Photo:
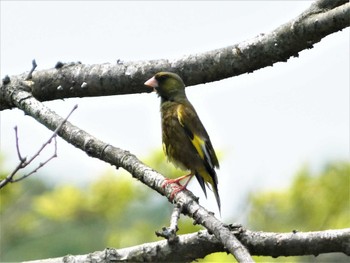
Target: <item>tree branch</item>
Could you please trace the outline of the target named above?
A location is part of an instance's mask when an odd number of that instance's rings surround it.
[[[17,76],[5,77],[0,88],[0,110],[8,109],[14,107],[12,100],[7,87],[20,88],[31,92],[38,100],[43,101],[75,97],[83,97],[141,93],[151,91],[143,86],[143,81],[158,71],[172,71],[178,73],[188,86],[215,81],[251,72],[267,66],[271,66],[277,62],[285,62],[292,56],[297,57],[300,51],[310,48],[326,36],[350,26],[350,3],[345,0],[319,0],[314,3],[298,17],[277,28],[268,34],[262,34],[250,40],[223,48],[197,54],[189,55],[173,60],[168,59],[133,62],[117,62],[113,64],[108,63],[96,65],[84,65],[79,62],[66,64],[60,62],[52,69],[43,70],[34,72],[30,80],[25,80],[28,74],[24,73]]]
[[[132,176],[163,195],[165,195],[170,199],[172,189],[175,185],[170,184],[163,188],[165,180],[163,176],[147,166],[140,161],[131,153],[108,144],[96,138],[67,121],[58,130],[57,134],[69,143],[82,150],[92,157],[97,158],[117,167],[121,167],[128,171]],[[247,250],[230,231],[227,227],[204,208],[198,204],[198,199],[188,190],[184,190],[176,195],[172,201],[181,205],[183,213],[193,218],[195,222],[202,225],[215,235],[222,244],[226,247],[228,251],[234,255],[238,262],[253,262]],[[28,115],[33,117],[39,122],[51,130],[56,130],[62,121],[61,117],[37,100],[26,91],[22,90],[12,90],[11,94],[16,107],[22,110]]]
[[[62,122],[62,118],[38,101],[77,97],[140,93],[149,90],[142,85],[146,78],[158,71],[165,70],[177,72],[181,75],[187,85],[193,85],[215,81],[253,71],[280,61],[285,61],[292,56],[298,56],[298,52],[304,49],[309,48],[326,36],[349,26],[350,4],[344,0],[318,0],[297,18],[279,27],[267,35],[262,34],[251,40],[231,46],[199,54],[188,56],[174,60],[161,60],[95,65],[84,65],[80,63],[73,63],[69,64],[57,63],[54,69],[33,72],[30,79],[26,80],[27,74],[4,78],[0,90],[0,110],[16,107],[22,110],[50,129],[55,130]],[[133,154],[103,142],[66,121],[57,134],[71,144],[84,151],[90,156],[100,159],[118,167],[122,167],[132,174],[132,176],[163,195],[169,198],[172,190],[170,185],[163,189],[164,177],[139,161]],[[195,222],[202,225],[212,233],[226,250],[233,254],[239,262],[248,262],[253,260],[247,250],[232,232],[229,226],[225,225],[217,219],[209,212],[198,204],[197,199],[190,191],[186,190],[175,195],[174,202],[180,206],[183,213],[193,218]],[[268,238],[275,238],[276,242],[272,245],[268,241],[265,245],[270,245],[273,253],[275,247],[285,243],[283,237],[272,233]],[[342,244],[349,244],[349,232],[344,240],[340,238]],[[142,251],[142,256],[146,257],[150,254],[145,247]],[[115,258],[111,250],[105,250],[103,255],[110,254]],[[252,241],[256,242],[262,233],[259,233]],[[301,237],[297,232],[292,238]],[[349,254],[348,248],[344,248],[345,253]],[[241,241],[245,244],[245,239],[240,236]],[[331,246],[326,246],[321,248],[327,250]],[[88,259],[95,258],[91,254]],[[62,260],[70,260],[69,256]],[[323,238],[329,237],[326,233]]]
[[[283,256],[319,255],[319,254],[324,253],[341,252],[349,256],[350,256],[350,228],[346,228],[346,229],[311,232],[301,232],[283,233],[255,232],[247,230],[244,235],[239,238],[243,244],[245,244],[253,255],[268,256],[276,257]]]
[[[176,233],[178,230],[178,221],[180,217],[182,209],[181,205],[179,204],[178,204],[174,206],[172,214],[170,218],[170,226],[168,227],[163,227],[161,231],[157,231],[154,233],[158,236],[160,236],[166,238],[170,243],[174,243],[178,241],[178,237],[176,234]]]
[[[170,243],[165,240],[140,245],[132,247],[119,249],[110,248],[85,255],[73,256],[71,255],[63,257],[43,260],[29,261],[24,263],[49,263],[74,262],[78,263],[83,262],[89,262],[96,258],[96,262],[161,262],[190,262],[196,259],[203,258],[211,253],[220,252],[226,252],[223,246],[214,236],[209,234],[208,231],[199,231],[199,232],[178,236],[178,243]],[[246,230],[242,230],[237,232],[233,232],[242,243],[248,248],[252,255],[263,256],[275,256],[273,257],[285,256],[318,255],[323,253],[341,252],[350,256],[350,249],[349,245],[350,237],[350,228],[347,229],[331,230],[312,232],[284,233],[257,232]]]
[[[15,169],[4,179],[0,181],[0,189],[7,185],[9,183],[13,183],[18,182],[24,179],[37,172],[41,167],[45,166],[48,162],[57,157],[57,142],[56,137],[59,130],[66,121],[77,107],[77,105],[75,105],[66,118],[62,120],[62,121],[57,127],[47,141],[43,143],[43,144],[37,151],[33,156],[28,159],[27,157],[22,157],[19,147],[19,143],[18,130],[17,126],[15,127],[16,145],[17,154],[19,159],[19,162]],[[38,166],[30,172],[16,179],[14,177],[18,171],[26,167],[31,164],[52,141],[54,139],[54,153],[47,159],[43,162],[40,162]],[[37,67],[33,59],[33,68]]]

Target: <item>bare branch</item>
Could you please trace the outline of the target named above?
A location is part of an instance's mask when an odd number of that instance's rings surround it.
[[[59,124],[50,137],[38,150],[28,161],[26,157],[22,157],[20,151],[19,146],[19,142],[18,129],[16,125],[15,129],[16,143],[17,154],[20,161],[14,170],[4,179],[0,181],[0,189],[9,183],[12,183],[20,181],[24,179],[37,172],[40,168],[44,166],[50,161],[57,156],[57,142],[56,137],[59,130],[67,121],[73,112],[73,111],[77,109],[77,105],[76,104],[64,120]],[[51,143],[54,138],[54,152],[48,159],[43,162],[40,162],[38,166],[30,172],[16,179],[14,177],[20,169],[22,169],[26,167],[34,161],[47,146]]]
[[[173,210],[170,220],[170,226],[168,227],[163,227],[161,231],[156,231],[156,235],[159,236],[166,238],[170,243],[173,243],[178,241],[178,237],[177,237],[176,233],[178,230],[178,220],[179,220],[182,209],[181,205],[179,204],[175,204]]]
[[[57,134],[69,143],[82,150],[92,157],[97,158],[117,167],[121,167],[128,171],[132,176],[163,195],[165,195],[169,198],[172,192],[173,185],[170,184],[163,188],[165,180],[163,176],[144,164],[131,153],[108,144],[96,138],[68,122],[60,129],[56,128],[62,121],[61,117],[33,97],[28,92],[21,90],[14,90],[12,96],[17,107],[25,112],[47,127],[52,130],[58,130]],[[178,193],[174,198],[174,202],[180,204],[183,209],[183,213],[190,216],[198,223],[204,226],[222,242],[229,252],[233,254],[239,262],[251,262],[252,260],[246,248],[232,235],[227,227],[204,208],[198,204],[198,199],[189,190]]]
[[[35,169],[28,173],[16,179],[12,179],[11,182],[12,183],[18,182],[24,179],[37,172],[41,167],[45,166],[48,162],[52,160],[52,159],[57,157],[57,138],[56,140],[57,135],[56,135],[53,137],[54,141],[54,152],[46,161],[42,162],[39,163],[39,164]],[[24,164],[26,165],[21,168],[23,168],[31,163],[35,158],[33,158]]]
[[[164,240],[127,248],[118,249],[110,248],[85,255],[74,256],[70,255],[64,257],[44,260],[30,261],[25,263],[50,263],[73,262],[77,263],[90,261],[95,258],[99,262],[180,262],[190,262],[196,259],[203,258],[207,255],[217,252],[227,252],[222,245],[214,236],[209,234],[208,231],[198,231],[200,232],[178,236],[178,242],[174,243],[170,243]],[[252,255],[263,256],[271,256],[276,257],[283,256],[318,255],[323,253],[341,252],[350,256],[350,247],[348,246],[350,239],[350,228],[347,229],[331,230],[313,232],[281,233],[256,232],[243,229],[234,233],[243,244],[248,247]]]
[[[19,146],[19,139],[18,132],[18,128],[16,125],[14,128],[15,132],[16,142],[16,148],[18,157],[21,162],[25,162],[26,158],[26,157],[24,158],[21,156]]]
[[[80,63],[74,63],[68,64],[58,63],[54,69],[40,71],[36,71],[30,80],[25,80],[25,75],[14,76],[3,82],[0,91],[0,110],[15,107],[19,108],[56,133],[69,143],[84,151],[90,156],[102,160],[118,167],[122,167],[143,183],[165,196],[170,197],[172,191],[171,184],[163,189],[164,177],[142,163],[131,153],[103,142],[68,122],[59,129],[62,118],[38,101],[70,97],[97,96],[146,92],[142,84],[144,79],[155,72],[162,70],[174,71],[180,74],[188,85],[194,85],[219,80],[248,72],[271,65],[279,61],[285,61],[292,56],[298,56],[298,52],[311,47],[325,36],[349,26],[350,4],[344,1],[319,0],[297,18],[279,27],[271,33],[259,36],[251,40],[235,45],[170,61],[166,60],[135,62],[95,65],[84,65]],[[198,204],[198,199],[187,189],[175,195],[174,202],[182,208],[182,212],[194,219],[196,223],[203,225],[209,232],[214,234],[221,246],[234,255],[239,262],[248,262],[252,261],[246,245],[251,253],[257,253],[249,245],[241,232],[233,232],[231,227],[220,222],[214,215]],[[111,248],[101,253],[89,255],[89,259],[97,258],[102,259],[110,255],[114,261],[117,256]],[[272,233],[266,237],[276,240],[275,243],[264,243],[272,248],[278,247],[283,237]],[[342,249],[348,254],[348,248],[344,248],[343,243],[349,244],[349,230],[344,238],[337,236],[341,242]],[[293,241],[289,245],[293,245],[294,239],[303,240],[303,236],[298,233],[288,237]],[[68,256],[62,259],[65,262],[84,260]],[[144,245],[141,256],[148,257],[152,253],[145,253],[149,248]],[[329,238],[328,233],[321,237],[329,242],[333,242],[334,235]],[[181,242],[170,243],[163,240],[167,246],[180,246]],[[321,253],[329,251],[330,245],[322,247]],[[178,214],[178,210],[173,212],[174,217]],[[252,242],[259,240],[255,236]],[[173,230],[176,223],[171,223]],[[274,252],[269,251],[275,256]]]
[[[248,247],[250,252],[254,255],[269,256],[275,257],[284,256],[318,255],[324,253],[341,252],[349,256],[350,254],[350,228],[346,228],[346,229],[311,232],[300,232],[282,233],[260,232],[255,232],[247,230],[245,232],[239,239]]]
[[[144,80],[160,71],[172,71],[180,74],[187,86],[216,81],[246,73],[252,72],[263,67],[271,66],[277,62],[285,62],[292,56],[297,57],[300,51],[311,48],[324,37],[350,26],[350,3],[345,0],[338,1],[320,0],[314,3],[298,17],[268,33],[259,35],[252,39],[236,44],[222,48],[198,54],[192,54],[173,60],[166,59],[134,62],[126,62],[108,63],[96,65],[85,65],[79,62],[65,64],[60,62],[53,68],[34,72],[31,80],[25,80],[27,73],[11,77],[11,81],[3,81],[0,91],[0,110],[7,109],[14,107],[11,95],[11,90],[20,88],[31,92],[38,100],[43,101],[74,97],[104,96],[122,94],[131,94],[151,91],[142,85]]]

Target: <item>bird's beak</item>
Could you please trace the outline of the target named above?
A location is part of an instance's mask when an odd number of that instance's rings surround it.
[[[158,82],[155,78],[154,75],[153,77],[146,81],[144,84],[145,85],[151,88],[156,89],[158,86]]]

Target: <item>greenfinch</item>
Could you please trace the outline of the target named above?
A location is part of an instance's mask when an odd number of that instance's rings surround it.
[[[220,211],[221,207],[218,189],[218,181],[215,168],[219,168],[219,163],[208,134],[191,103],[187,98],[185,91],[185,85],[182,79],[177,74],[169,72],[159,72],[143,84],[154,89],[161,99],[161,104],[160,109],[161,113],[162,135],[163,149],[169,161],[178,167],[184,170],[189,170],[190,174],[171,180],[168,178],[166,184],[172,183],[176,183],[180,186],[174,190],[173,194],[185,189],[191,178],[195,175],[206,197],[206,186],[210,185],[215,197]],[[188,177],[190,177],[185,184],[181,185],[179,181]]]

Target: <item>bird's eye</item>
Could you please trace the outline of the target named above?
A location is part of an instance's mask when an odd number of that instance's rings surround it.
[[[165,75],[160,75],[156,76],[156,78],[158,81],[162,81],[166,79],[168,77]]]

